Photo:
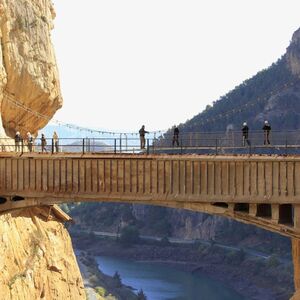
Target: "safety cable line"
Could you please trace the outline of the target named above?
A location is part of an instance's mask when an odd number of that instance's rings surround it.
[[[89,128],[69,123],[64,122],[56,119],[53,119],[45,115],[30,108],[14,98],[8,91],[4,90],[5,100],[17,107],[39,118],[43,119],[61,126],[76,130],[83,131],[100,134],[119,135],[138,135],[138,132],[121,132],[105,131],[94,129]],[[244,111],[248,108],[255,105],[258,102],[267,100],[270,96],[274,96],[279,92],[287,89],[292,86],[296,84],[296,80],[289,83],[287,83],[282,86],[274,91],[274,90],[270,91],[266,96],[255,98],[255,99],[245,104],[243,104],[243,108],[233,109],[228,111],[209,118],[205,118],[203,121],[199,121],[198,124],[201,125],[207,124],[221,119],[226,118],[235,113]],[[149,131],[150,134],[163,134],[167,132],[171,128],[163,130]]]

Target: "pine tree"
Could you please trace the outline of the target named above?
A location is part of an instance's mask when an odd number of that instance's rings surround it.
[[[137,297],[137,299],[140,300],[147,300],[147,298],[142,289],[138,292]]]

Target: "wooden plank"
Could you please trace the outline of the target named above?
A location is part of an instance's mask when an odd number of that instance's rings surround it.
[[[300,162],[295,162],[295,196],[299,196],[300,194]]]
[[[55,175],[54,168],[54,161],[52,160],[48,160],[48,177],[49,175],[47,186],[48,184],[48,190],[52,192],[54,191],[54,179]]]
[[[214,192],[215,190],[215,166],[213,162],[208,162],[208,166],[207,164],[208,170],[208,175],[207,179],[208,183],[207,185],[208,187],[207,194],[211,196],[215,194]]]
[[[73,159],[75,160],[72,160],[73,179],[73,191],[74,193],[78,193],[79,191],[80,180],[79,173],[79,160],[77,159]]]
[[[43,159],[41,160],[42,164],[42,191],[47,192],[48,190],[48,161],[47,159]]]
[[[78,170],[79,174],[79,192],[85,193],[86,191],[86,182],[85,177],[86,175],[85,160],[78,160],[79,162]]]
[[[273,194],[273,173],[272,169],[273,167],[272,162],[265,162],[265,183],[266,195],[267,197],[271,197]]]
[[[37,159],[36,162],[35,166],[36,172],[36,176],[35,180],[36,184],[36,190],[38,191],[42,191],[42,178],[43,172],[42,167],[42,163],[40,159]]]
[[[60,172],[61,174],[61,192],[64,192],[64,194],[67,190],[67,164],[66,166],[67,161],[68,160],[65,159],[61,160]]]
[[[273,162],[272,165],[272,176],[273,180],[272,185],[273,188],[272,192],[275,197],[278,197],[280,194],[280,190],[279,192],[280,186],[280,181],[279,162]]]
[[[29,162],[29,189],[34,190],[36,190],[36,160],[34,159],[30,159]]]
[[[73,168],[72,159],[67,159],[66,162],[67,164],[66,168],[67,176],[66,183],[67,181],[66,186],[66,192],[70,193],[71,192],[73,191]]]
[[[192,176],[192,165],[191,161],[185,161],[185,193],[188,194],[192,194],[193,177]]]
[[[265,166],[264,162],[258,162],[257,166],[258,174],[258,195],[263,196],[265,196],[265,186],[266,182],[265,175]]]
[[[280,169],[279,186],[280,196],[287,196],[287,162],[280,162],[279,171]]]

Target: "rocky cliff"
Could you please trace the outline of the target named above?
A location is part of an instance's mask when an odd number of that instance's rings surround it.
[[[50,37],[50,32],[53,27],[53,20],[55,13],[51,0],[0,0],[0,98],[1,116],[3,127],[7,135],[13,137],[16,131],[20,131],[23,137],[28,130],[34,134],[46,125],[57,109],[61,107],[62,103],[58,72],[54,53]],[[37,114],[41,114],[46,117],[41,117]]]
[[[49,207],[41,207],[37,208],[26,209],[0,216],[0,266],[1,270],[0,287],[0,299],[10,300],[27,299],[85,299],[85,294],[83,284],[73,251],[71,241],[68,233],[61,222],[62,220],[56,209],[49,209]]]
[[[294,75],[300,76],[300,27],[293,35],[292,40],[287,50],[286,56],[289,68]]]
[[[56,111],[62,104],[58,73],[55,57],[50,38],[50,32],[53,27],[54,10],[51,0],[0,0],[0,109],[1,113],[0,124],[0,138],[14,137],[16,131],[20,131],[23,138],[28,131],[35,135],[39,129],[45,126]],[[50,207],[38,207],[4,214],[0,216],[0,266],[1,270],[0,287],[0,299],[10,300],[25,299],[86,299],[81,275],[73,251],[69,235],[61,221],[65,221],[65,215],[56,208]]]

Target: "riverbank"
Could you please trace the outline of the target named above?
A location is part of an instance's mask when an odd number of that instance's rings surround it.
[[[85,288],[86,294],[88,300],[115,300],[120,299],[133,300],[137,300],[137,295],[133,292],[133,288],[123,285],[120,278],[117,276],[112,277],[107,275],[103,273],[99,270],[98,265],[95,259],[92,255],[89,255],[87,251],[78,250],[75,251],[79,267],[82,275]]]
[[[250,257],[242,251],[236,251],[224,249],[210,245],[161,245],[158,243],[146,243],[130,246],[132,247],[123,247],[117,242],[111,239],[96,237],[92,235],[79,235],[73,234],[73,240],[75,248],[80,248],[84,244],[84,249],[94,256],[107,256],[123,258],[139,261],[155,261],[164,264],[169,264],[178,269],[190,272],[198,272],[210,277],[221,281],[228,286],[230,286],[247,299],[262,300],[287,300],[293,293],[293,279],[291,266],[282,263],[273,256],[268,259],[256,258]]]

